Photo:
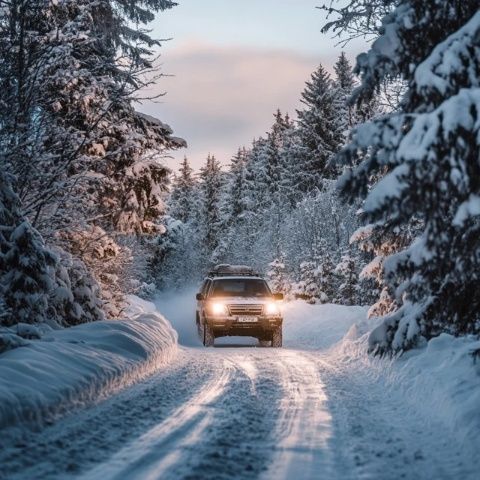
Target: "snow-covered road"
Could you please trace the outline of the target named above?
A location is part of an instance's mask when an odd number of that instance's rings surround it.
[[[40,430],[10,429],[0,441],[0,479],[62,478],[101,479],[292,479],[428,479],[477,478],[478,462],[446,425],[406,403],[404,397],[387,388],[381,371],[356,361],[351,361],[353,353],[329,348],[341,339],[351,326],[366,313],[363,309],[352,307],[323,307],[323,318],[313,316],[314,308],[297,302],[286,308],[286,347],[282,349],[257,348],[254,341],[224,340],[217,348],[205,349],[198,345],[192,319],[192,294],[188,292],[182,296],[160,298],[156,304],[177,329],[183,346],[174,362],[149,378],[95,405],[65,417]]]

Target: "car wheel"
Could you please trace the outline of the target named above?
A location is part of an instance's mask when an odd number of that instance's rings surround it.
[[[209,347],[214,346],[214,342],[215,338],[212,330],[206,321],[204,324],[203,331],[204,336],[203,339],[203,344],[205,347]]]
[[[203,337],[201,325],[200,318],[198,312],[196,312],[196,317],[195,319],[197,331],[199,337],[202,341]]]
[[[283,337],[282,326],[275,328],[274,332],[273,330],[271,345],[274,348],[278,348],[282,347]]]

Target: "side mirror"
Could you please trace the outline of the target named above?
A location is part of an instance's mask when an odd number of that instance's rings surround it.
[[[274,299],[280,301],[280,300],[284,300],[284,294],[282,293],[274,293],[273,295]]]
[[[196,295],[196,299],[197,301],[201,301],[204,300],[204,295],[201,293],[197,293]]]

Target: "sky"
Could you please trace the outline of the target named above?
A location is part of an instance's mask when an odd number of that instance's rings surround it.
[[[273,123],[273,115],[278,107],[294,116],[305,82],[321,62],[330,72],[342,48],[332,36],[319,32],[326,20],[325,13],[316,8],[325,0],[179,0],[177,7],[159,14],[151,26],[153,37],[171,40],[164,42],[160,50],[163,78],[147,94],[166,93],[158,101],[143,103],[140,110],[156,117],[171,126],[175,134],[187,140],[188,148],[174,153],[167,165],[175,169],[186,154],[197,170],[209,153],[214,154],[223,164],[227,164],[240,146],[248,146],[254,138],[263,135]],[[353,64],[356,56],[368,47],[363,41],[357,41],[346,46],[347,55]]]

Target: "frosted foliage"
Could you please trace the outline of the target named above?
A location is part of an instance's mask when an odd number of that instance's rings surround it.
[[[287,276],[286,271],[284,260],[284,256],[279,256],[281,257],[277,258],[268,265],[267,275],[270,285],[274,292],[280,292],[284,294],[288,294],[290,290],[290,283]]]
[[[171,128],[159,119],[135,111],[135,103],[142,95],[140,91],[160,79],[155,60],[160,42],[150,36],[147,24],[154,20],[154,14],[174,6],[175,2],[159,0],[133,2],[126,0],[68,0],[60,2],[23,2],[20,9],[18,2],[7,2],[0,11],[0,144],[1,148],[0,169],[12,173],[11,186],[20,199],[19,214],[15,220],[17,253],[11,250],[9,260],[23,269],[23,276],[35,265],[38,277],[25,283],[22,288],[31,292],[48,290],[31,301],[37,310],[30,321],[40,321],[48,317],[49,321],[69,325],[103,318],[102,307],[109,315],[118,316],[123,308],[123,295],[131,291],[138,261],[134,256],[143,249],[127,246],[133,236],[158,236],[165,231],[158,218],[164,214],[169,172],[163,163],[168,151],[185,146],[185,141],[174,136]],[[35,257],[44,242],[58,252],[60,265],[46,255],[43,260]],[[26,315],[8,301],[2,309],[12,309]],[[137,288],[144,283],[145,278],[141,276],[136,279]],[[53,276],[52,285],[48,284],[48,275]],[[25,247],[28,253],[20,253]]]
[[[366,256],[363,252],[351,253],[350,270],[334,270],[348,249],[349,239],[358,226],[355,207],[346,204],[338,197],[335,180],[325,179],[326,172],[311,165],[317,178],[306,191],[301,180],[307,171],[304,163],[307,139],[312,137],[316,141],[309,146],[314,149],[328,142],[339,133],[338,127],[341,122],[343,140],[354,116],[347,103],[348,92],[353,88],[354,78],[346,57],[342,54],[337,65],[337,78],[332,81],[322,69],[315,73],[304,93],[313,103],[306,103],[302,118],[317,118],[321,128],[313,130],[279,111],[275,112],[273,125],[266,135],[255,140],[250,148],[240,147],[225,171],[220,171],[214,158],[209,156],[199,175],[193,175],[188,160],[184,160],[173,180],[171,192],[167,202],[169,215],[163,219],[168,230],[165,235],[157,237],[156,248],[150,267],[159,287],[184,286],[185,278],[197,283],[213,263],[247,264],[271,278],[273,288],[287,294],[291,298],[302,298],[313,303],[335,302],[340,303],[371,302],[371,295],[363,295],[364,282],[357,284],[356,277],[365,264]],[[327,106],[336,110],[336,118],[340,123],[323,122],[314,97],[314,91],[318,88],[324,89],[322,95],[336,104]],[[310,137],[303,135],[307,130],[316,136]]]
[[[479,86],[480,50],[478,39],[480,35],[480,18],[477,1],[457,2],[446,0],[434,4],[404,0],[384,20],[380,35],[368,53],[359,58],[357,68],[362,75],[362,86],[356,91],[357,98],[368,98],[381,82],[399,76],[409,85],[400,109],[359,127],[354,131],[351,143],[339,154],[342,161],[353,166],[340,183],[343,193],[352,198],[359,196],[366,197],[362,215],[375,226],[369,231],[360,232],[357,237],[377,258],[365,271],[365,275],[385,277],[381,300],[371,309],[372,314],[387,314],[384,325],[372,335],[371,347],[381,352],[412,347],[422,337],[432,337],[445,331],[456,334],[480,332],[478,296],[472,295],[480,286],[478,262],[480,257],[479,232],[479,194],[480,90]],[[375,184],[372,188],[366,188],[373,177]]]
[[[10,177],[0,170],[0,288],[1,310],[0,323],[6,325],[21,323],[47,322],[48,318],[49,294],[54,285],[54,278],[52,270],[57,261],[56,257],[46,248],[41,237],[28,221],[20,215],[20,203],[18,198],[11,189]]]

